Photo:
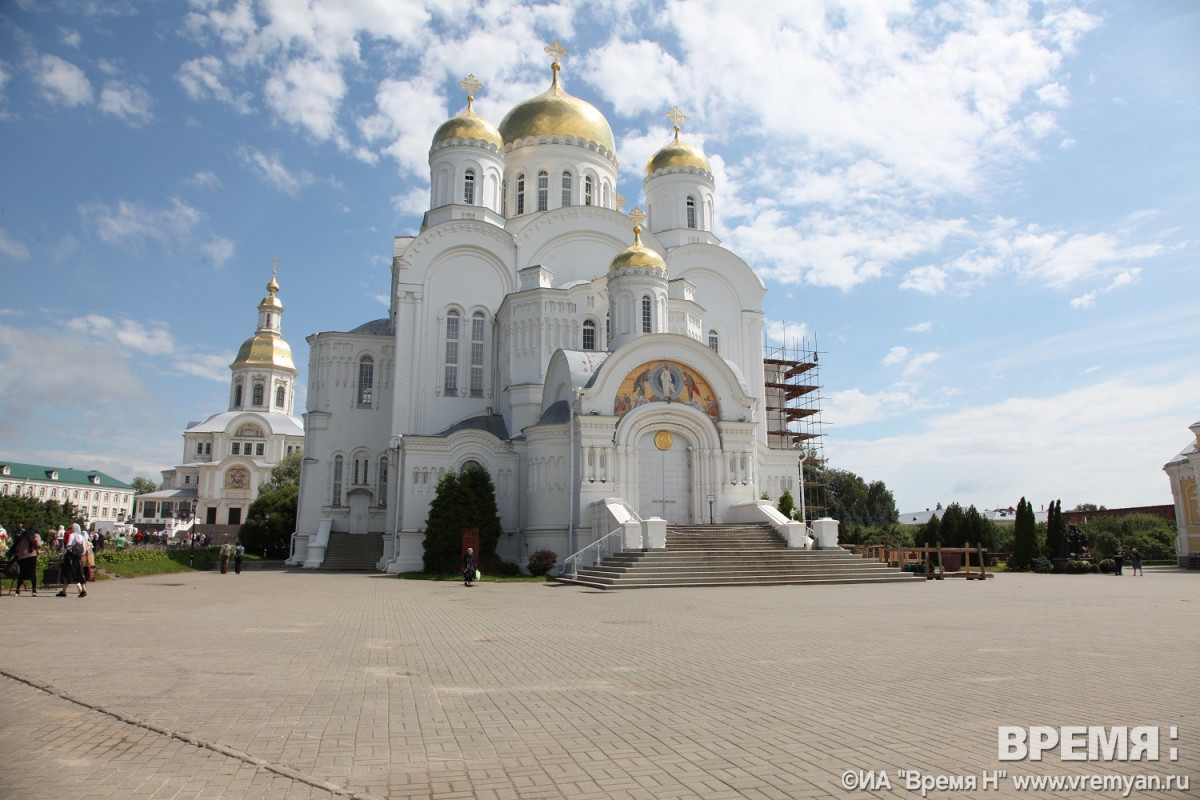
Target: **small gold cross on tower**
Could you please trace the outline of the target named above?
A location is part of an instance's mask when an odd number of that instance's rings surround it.
[[[646,215],[637,206],[633,211],[629,213],[629,217],[634,223],[634,230],[635,234],[640,234],[641,230],[641,223],[646,219]]]
[[[665,115],[673,121],[675,133],[678,133],[680,129],[680,123],[686,120],[687,118],[676,105]]]
[[[459,86],[468,92],[468,105],[472,102],[475,94],[484,88],[482,84],[477,80],[473,74],[469,74],[466,78],[459,82]]]
[[[619,211],[623,211],[623,207],[627,201],[622,194],[616,191],[615,196],[616,203]]]
[[[553,56],[552,68],[557,71],[560,67],[560,59],[570,53],[560,45],[559,40],[555,39],[552,44],[545,47],[545,52]]]
[[[273,280],[277,275],[277,267],[279,259],[278,257],[272,258],[273,266]]]

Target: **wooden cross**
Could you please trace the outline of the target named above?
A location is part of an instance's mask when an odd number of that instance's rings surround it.
[[[558,68],[560,59],[570,53],[560,45],[559,40],[555,39],[552,44],[544,48],[545,52],[553,56],[553,66]]]
[[[467,91],[468,95],[468,102],[473,102],[474,94],[484,88],[482,84],[477,80],[473,74],[469,74],[466,78],[459,82],[460,87]]]

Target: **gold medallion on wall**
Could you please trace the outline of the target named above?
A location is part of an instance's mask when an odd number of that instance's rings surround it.
[[[660,431],[654,435],[654,445],[660,450],[665,451],[671,449],[673,442],[673,438],[670,432],[666,431]]]

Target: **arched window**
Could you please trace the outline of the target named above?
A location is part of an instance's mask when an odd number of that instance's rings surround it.
[[[572,185],[573,179],[572,174],[568,171],[564,171],[562,175],[562,206],[566,207],[571,205]]]
[[[517,176],[517,192],[516,203],[517,201],[516,213],[519,215],[523,214],[525,210],[525,177],[523,173]]]
[[[261,407],[264,402],[264,387],[262,383],[255,383],[253,387],[252,401],[253,407]]]
[[[275,403],[276,407],[282,408],[285,406],[286,398],[286,391],[285,386],[279,385],[276,390]]]
[[[358,394],[357,405],[360,407],[371,407],[373,396],[373,358],[369,355],[364,355],[360,360],[359,364],[358,379]]]
[[[652,330],[652,302],[649,295],[642,297],[641,309],[642,315],[642,333],[650,333]]]
[[[590,319],[583,322],[583,331],[582,346],[584,350],[596,350],[596,323]]]
[[[606,313],[605,326],[605,333],[606,349],[611,342],[611,330],[610,317]]]
[[[715,329],[711,329],[708,333],[708,347],[715,352],[719,352],[719,334]]]
[[[689,196],[686,201],[686,212],[687,228],[696,229],[696,214],[695,201],[693,197]]]
[[[463,200],[464,204],[473,205],[475,202],[475,171],[472,169],[467,169],[464,176],[463,195]]]
[[[446,329],[444,379],[443,390],[446,395],[457,395],[458,346],[460,317],[457,311],[452,310],[447,313],[446,324]]]
[[[333,488],[331,505],[335,507],[341,506],[342,502],[342,486],[343,464],[343,456],[335,456],[333,468]]]
[[[377,506],[382,507],[387,507],[388,489],[388,459],[386,455],[380,458],[378,471],[377,475],[378,479]]]
[[[548,172],[543,170],[538,172],[537,181],[537,211],[548,211],[548,187],[549,179]]]
[[[609,185],[606,180],[602,185],[602,206],[606,208],[611,208],[609,197]]]
[[[470,364],[470,397],[483,397],[484,343],[485,320],[484,315],[481,311],[476,311],[472,317]]]
[[[359,478],[359,459],[355,458],[353,462],[353,476],[352,485],[356,485],[360,483]]]
[[[584,204],[588,206],[593,205],[593,178],[589,176],[585,177],[584,188]]]
[[[239,383],[235,388],[234,407],[239,408],[242,406],[243,392],[243,386]]]

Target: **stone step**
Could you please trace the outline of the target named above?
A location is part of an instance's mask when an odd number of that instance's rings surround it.
[[[378,534],[353,534],[335,531],[331,532],[325,556],[320,568],[331,570],[367,570],[374,571],[383,554],[383,538]]]

